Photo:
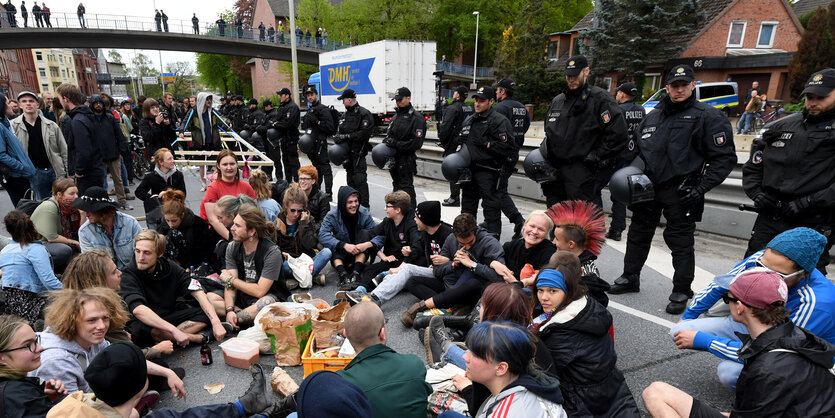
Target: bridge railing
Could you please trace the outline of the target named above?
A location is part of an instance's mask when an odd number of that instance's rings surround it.
[[[437,61],[436,68],[437,71],[443,71],[458,74],[473,75],[473,66],[441,61]],[[494,67],[476,67],[476,77],[493,77],[494,73]]]

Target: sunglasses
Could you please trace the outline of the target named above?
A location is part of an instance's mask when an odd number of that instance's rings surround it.
[[[732,302],[740,303],[748,307],[752,307],[749,305],[737,298],[733,297],[726,293],[722,297],[722,299],[725,304],[729,304]]]
[[[288,208],[289,211],[293,213],[300,213],[305,212],[305,209],[302,209]]]
[[[785,274],[780,272],[775,271],[768,267],[763,264],[761,260],[757,260],[756,263],[757,266],[760,267],[767,269],[772,272],[780,276],[784,279],[784,280],[804,273],[806,271],[804,270],[799,270],[789,274]]]

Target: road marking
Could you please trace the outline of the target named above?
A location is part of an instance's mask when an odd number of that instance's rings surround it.
[[[659,248],[653,245],[650,249],[645,266],[654,270],[671,280],[675,270],[672,266],[672,257],[670,253]],[[706,288],[714,278],[714,274],[701,268],[696,265],[695,272],[695,277],[691,287],[696,292]],[[606,245],[625,255],[626,249],[626,239],[620,241],[607,240]]]
[[[619,303],[610,300],[608,306],[612,308],[616,309],[628,314],[654,323],[665,327],[669,329],[673,327],[675,323],[665,319],[649,314]]]

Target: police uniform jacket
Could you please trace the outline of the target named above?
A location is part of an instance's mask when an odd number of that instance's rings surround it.
[[[343,113],[338,126],[338,133],[333,140],[337,143],[347,142],[350,150],[353,154],[366,154],[368,150],[368,142],[374,130],[374,120],[372,114],[365,108],[357,104],[351,107],[346,107],[346,111]]]
[[[645,109],[640,105],[636,104],[632,100],[619,104],[627,126],[628,140],[626,148],[620,154],[622,161],[631,162],[638,154],[637,144],[638,132],[641,123],[646,115]]]
[[[298,105],[290,99],[286,103],[281,103],[277,110],[277,120],[270,126],[274,127],[282,132],[282,138],[286,141],[298,141],[299,135],[300,111]]]
[[[232,120],[233,129],[237,131],[241,130],[246,129],[248,118],[249,120],[250,111],[248,107],[244,105],[236,107],[237,111],[234,116]]]
[[[306,130],[310,129],[317,143],[320,142],[325,141],[327,137],[335,132],[335,122],[331,114],[330,110],[319,102],[318,102],[310,106],[302,122],[302,129],[306,131]]]
[[[464,100],[456,100],[444,110],[443,119],[438,131],[439,139],[446,152],[449,152],[457,146],[457,140],[463,123],[466,118],[473,114],[473,109],[470,105],[466,104]]]
[[[259,125],[255,129],[261,136],[266,137],[266,133],[267,129],[271,128],[273,124],[278,120],[278,112],[275,107],[264,113],[263,119]]]
[[[460,139],[461,143],[466,143],[471,157],[471,164],[497,169],[502,167],[508,158],[517,155],[519,148],[514,139],[511,123],[508,119],[491,108],[482,114],[475,114],[466,120],[461,130]]]
[[[415,152],[422,148],[426,130],[426,125],[424,116],[410,105],[404,108],[398,108],[389,126],[387,133],[386,143],[397,151],[395,153],[395,158],[410,156],[414,158]]]
[[[753,144],[750,157],[743,167],[743,186],[747,195],[753,199],[762,192],[776,201],[788,202],[803,197],[810,197],[811,208],[828,209],[835,207],[835,115],[815,117],[802,112],[793,114],[768,125],[768,129],[763,134],[762,138]]]
[[[737,163],[731,125],[724,113],[695,99],[695,94],[681,103],[673,103],[667,95],[657,106],[654,111],[649,113],[641,124],[638,145],[641,157],[646,164],[645,173],[655,185],[664,186],[683,181],[686,177],[701,171],[706,163],[707,168],[698,184],[695,184],[697,191],[703,194],[723,182]]]
[[[523,104],[511,98],[505,98],[494,105],[492,110],[506,117],[511,123],[513,131],[513,136],[519,148],[523,147],[524,141],[524,137],[530,126],[530,119],[527,110]]]
[[[586,85],[575,91],[567,90],[554,98],[548,109],[545,123],[547,154],[546,159],[552,162],[581,162],[593,153],[598,159],[604,160],[618,155],[625,147],[627,140],[627,129],[622,113],[616,102],[608,92],[598,87]]]
[[[257,108],[253,110],[250,110],[246,120],[244,124],[246,130],[254,131],[263,124],[265,117],[264,112]]]

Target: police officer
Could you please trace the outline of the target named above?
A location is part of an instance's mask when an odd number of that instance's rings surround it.
[[[462,125],[465,119],[473,114],[473,108],[464,102],[470,89],[464,86],[460,86],[453,92],[453,102],[443,111],[443,119],[438,129],[438,135],[441,145],[444,149],[443,156],[456,152],[459,144],[458,139]],[[459,184],[455,182],[450,182],[450,197],[442,202],[442,206],[460,206],[460,201],[459,197],[461,188]]]
[[[306,98],[310,104],[308,110],[302,122],[302,129],[306,131],[310,130],[315,142],[314,149],[308,156],[311,162],[316,168],[319,174],[320,178],[324,179],[325,190],[323,190],[331,199],[332,195],[333,179],[332,171],[327,152],[327,137],[335,133],[336,121],[333,120],[330,110],[320,103],[316,86],[309,85],[305,88],[304,93]]]
[[[602,207],[602,200],[601,191],[609,182],[614,172],[632,162],[638,155],[636,144],[638,128],[646,113],[643,107],[637,104],[633,100],[639,93],[634,83],[626,82],[617,88],[615,99],[618,103],[622,111],[627,125],[628,139],[627,145],[620,155],[603,162],[600,169],[595,194],[594,203]],[[626,203],[612,198],[612,220],[606,237],[619,242],[622,237],[622,232],[626,227]]]
[[[402,190],[409,194],[411,198],[411,207],[416,207],[416,193],[414,187],[414,176],[416,172],[416,151],[422,147],[426,130],[425,117],[411,106],[411,91],[406,87],[401,87],[395,91],[393,99],[396,103],[397,108],[388,129],[384,142],[395,150],[395,164],[391,171],[393,191]]]
[[[247,122],[249,118],[250,108],[246,103],[244,97],[240,95],[236,97],[236,107],[237,111],[233,120],[233,128],[238,132],[247,128]],[[256,105],[257,107],[257,100]]]
[[[508,192],[508,182],[511,175],[515,172],[518,161],[518,151],[523,146],[525,135],[530,126],[530,120],[527,110],[524,105],[512,98],[516,85],[511,78],[503,78],[493,86],[496,95],[497,103],[492,107],[494,111],[506,117],[511,123],[513,130],[513,137],[517,147],[517,153],[508,157],[503,168],[498,190],[501,200],[501,209],[504,214],[514,225],[514,234],[512,239],[522,238],[522,231],[524,224],[524,219]]]
[[[342,166],[346,169],[347,184],[359,192],[360,204],[369,208],[369,193],[367,181],[367,167],[366,158],[369,148],[369,141],[374,129],[374,120],[372,114],[365,108],[359,105],[357,101],[355,91],[351,89],[345,89],[337,99],[342,101],[346,110],[339,122],[337,133],[334,137],[334,142],[338,144],[345,143],[349,150],[349,157]]]
[[[282,88],[278,93],[281,102],[276,111],[277,115],[276,121],[270,125],[280,131],[280,138],[281,158],[283,163],[285,179],[289,183],[298,182],[298,172],[300,165],[297,145],[299,140],[299,133],[298,129],[300,120],[300,111],[298,105],[291,100],[291,91],[287,88]],[[280,176],[281,172],[276,172],[276,177]]]
[[[262,102],[263,112],[263,118],[261,123],[254,129],[261,137],[265,147],[265,152],[270,159],[273,160],[273,167],[266,167],[261,168],[267,173],[269,179],[272,179],[273,168],[275,170],[276,178],[280,179],[282,175],[282,169],[280,147],[280,136],[273,138],[268,137],[268,131],[278,119],[278,114],[270,99],[266,99]]]
[[[593,201],[598,169],[600,162],[618,155],[627,143],[627,129],[622,113],[616,102],[608,92],[598,87],[588,85],[587,80],[590,71],[586,57],[579,55],[570,57],[566,63],[565,72],[567,84],[567,89],[553,99],[546,114],[545,129],[546,160],[556,169],[558,180],[540,183],[549,207],[560,201],[574,199]]]
[[[487,230],[499,238],[501,231],[501,210],[502,200],[499,190],[503,169],[515,155],[518,162],[518,145],[514,139],[512,126],[510,121],[492,108],[496,96],[492,87],[487,86],[479,88],[475,96],[475,115],[465,120],[461,130],[460,141],[467,144],[471,160],[470,169],[472,176],[472,183],[462,189],[462,213],[469,213],[477,217],[479,199],[483,200],[483,213]]]
[[[768,125],[761,138],[754,142],[749,159],[743,167],[743,186],[747,195],[754,201],[759,214],[755,222],[746,252],[746,256],[764,248],[773,237],[786,230],[801,226],[812,227],[827,237],[827,244],[817,266],[823,273],[830,260],[829,253],[835,239],[832,232],[835,225],[835,139],[835,69],[828,68],[813,74],[809,78],[801,95],[806,97],[806,109],[801,113],[795,113]]]
[[[664,232],[664,239],[671,251],[674,270],[673,287],[666,310],[670,314],[679,315],[685,310],[687,300],[693,295],[691,288],[695,270],[694,241],[695,222],[700,221],[704,206],[704,194],[723,182],[734,167],[737,161],[730,122],[722,112],[697,100],[694,93],[695,85],[694,70],[687,65],[676,65],[669,73],[666,80],[667,95],[643,121],[639,129],[638,149],[646,167],[644,171],[654,185],[654,200],[632,205],[633,217],[628,234],[623,273],[609,290],[611,294],[638,292],[640,272],[646,260],[656,228],[663,212],[667,222]]]

